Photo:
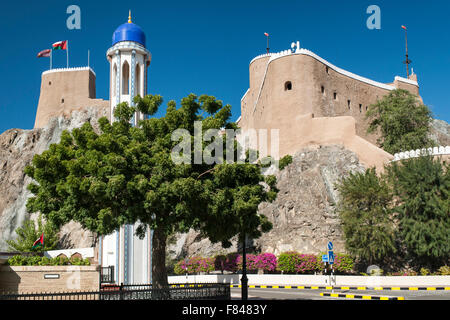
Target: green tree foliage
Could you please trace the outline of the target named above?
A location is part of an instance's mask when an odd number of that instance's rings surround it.
[[[394,209],[399,215],[399,233],[403,244],[406,248],[407,257],[413,259],[417,265],[436,267],[449,263],[450,253],[450,204],[449,200],[450,180],[449,164],[444,163],[439,159],[427,156],[396,162],[387,170],[394,190],[394,195],[399,199],[399,205]]]
[[[165,263],[166,238],[176,232],[186,232],[191,228],[199,231],[213,242],[220,242],[229,247],[231,238],[237,234],[256,238],[272,227],[266,216],[258,214],[257,209],[260,202],[272,200],[276,197],[275,176],[262,176],[260,164],[232,163],[208,164],[203,161],[195,165],[195,149],[193,145],[195,138],[191,139],[191,162],[178,164],[171,160],[171,152],[180,141],[172,141],[172,132],[177,129],[183,129],[194,137],[194,121],[201,121],[203,133],[208,129],[236,129],[236,125],[229,121],[232,108],[211,96],[203,95],[199,97],[192,94],[181,100],[181,106],[177,109],[175,101],[168,101],[165,117],[141,120],[137,128],[129,124],[136,109],[147,115],[154,115],[162,103],[162,96],[154,95],[134,98],[135,108],[123,103],[116,106],[114,114],[116,121],[112,124],[105,118],[99,119],[100,135],[95,132],[89,122],[71,132],[63,131],[59,144],[52,144],[48,150],[34,157],[31,165],[26,168],[26,174],[36,180],[27,187],[35,195],[28,200],[27,209],[31,212],[40,212],[57,225],[62,225],[72,220],[80,222],[83,227],[100,235],[109,234],[124,224],[140,223],[136,233],[142,237],[147,227],[153,229],[152,258],[153,284],[157,287],[168,285]],[[200,152],[204,151],[209,145],[204,140],[200,145]],[[236,141],[230,152],[224,148],[225,152],[237,153],[238,147]]]
[[[17,240],[8,240],[6,241],[9,246],[9,251],[28,252],[40,252],[44,251],[53,250],[57,248],[58,243],[59,239],[58,234],[59,230],[53,223],[49,222],[44,222],[42,216],[40,215],[36,222],[32,220],[26,220],[23,226],[16,229],[15,232],[17,235]],[[40,246],[33,249],[32,247],[34,242],[40,237],[43,232],[44,234],[44,246]]]
[[[385,179],[378,177],[374,168],[372,168],[363,173],[352,173],[337,186],[340,193],[341,200],[338,206],[338,210],[344,233],[346,249],[351,255],[364,261],[370,264],[382,262],[386,257],[395,251],[395,231],[391,213],[389,208],[392,200],[392,194],[388,184]]]
[[[378,141],[379,145],[386,151],[392,154],[403,151],[421,149],[426,147],[433,146],[433,142],[428,137],[431,120],[431,112],[428,107],[419,102],[417,97],[407,91],[402,89],[391,91],[391,92],[369,108],[365,118],[371,120],[367,133],[372,133],[378,130],[382,134]]]

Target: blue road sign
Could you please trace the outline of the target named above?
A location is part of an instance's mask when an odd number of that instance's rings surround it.
[[[333,250],[333,244],[330,240],[327,245],[328,249],[329,250]]]
[[[322,255],[322,262],[324,262],[324,263],[329,261],[328,256],[329,255],[326,254]]]
[[[333,251],[328,251],[328,260],[329,264],[333,264],[334,263],[334,259],[335,257]]]

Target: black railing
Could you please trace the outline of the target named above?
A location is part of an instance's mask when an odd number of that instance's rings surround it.
[[[108,266],[106,267],[101,267],[100,272],[100,285],[103,283],[114,283],[114,266]]]
[[[101,291],[78,292],[44,293],[0,294],[0,300],[231,300],[230,284],[209,284],[199,284],[187,285],[179,284],[171,285],[166,288],[154,288],[150,285],[131,285],[111,286],[113,285],[104,286]]]

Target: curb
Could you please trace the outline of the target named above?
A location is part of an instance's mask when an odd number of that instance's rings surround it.
[[[249,285],[248,288],[262,288],[285,289],[313,290],[358,290],[362,291],[371,290],[380,291],[387,290],[398,291],[402,290],[417,291],[450,291],[450,287],[376,287],[356,286],[358,287],[350,286],[298,286],[271,285]],[[230,285],[231,288],[241,288],[241,285]]]
[[[373,300],[397,300],[395,301],[401,300],[405,300],[404,297],[396,297],[376,296],[360,295],[352,294],[348,294],[328,293],[320,293],[320,296],[326,297],[326,296],[330,297],[341,298],[354,299]]]

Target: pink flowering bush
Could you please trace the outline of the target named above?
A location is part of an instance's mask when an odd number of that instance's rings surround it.
[[[305,274],[311,274],[319,270],[320,269],[320,265],[318,261],[317,256],[313,254],[300,254],[299,257],[298,262],[296,265],[296,270],[298,273]]]
[[[214,260],[214,270],[223,272],[226,271],[233,272],[233,273],[237,272],[238,268],[238,264],[239,254],[235,253],[230,253],[226,255],[219,255],[213,258]]]
[[[256,265],[258,269],[261,269],[265,271],[272,272],[276,270],[277,263],[277,259],[275,255],[271,253],[263,253],[259,255],[258,255],[256,259]]]
[[[258,270],[257,261],[257,256],[253,254],[246,254],[246,263],[247,271],[254,271]],[[242,255],[239,255],[237,259],[238,269],[240,270],[244,269],[242,268],[243,260]]]
[[[186,274],[184,273],[192,274],[196,274],[202,272],[208,273],[209,272],[214,271],[214,260],[213,258],[192,257],[188,261],[182,260],[177,263],[174,268],[174,272],[177,274]]]

